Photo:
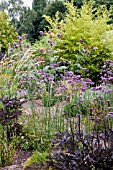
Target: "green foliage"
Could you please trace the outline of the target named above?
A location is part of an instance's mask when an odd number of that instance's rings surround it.
[[[36,13],[36,17],[34,21],[33,22],[34,27],[34,31],[32,31],[32,38],[35,40],[39,38],[40,33],[38,33],[42,30],[44,30],[43,26],[45,25],[41,24],[41,23],[43,19],[43,17],[42,17],[44,13],[44,8],[45,8],[47,4],[46,5],[46,0],[33,0],[32,7],[33,9]]]
[[[55,99],[56,98],[49,95],[45,95],[44,97],[43,95],[43,102],[44,106],[49,107],[54,106],[56,101]]]
[[[79,93],[74,94],[74,95],[71,102],[67,103],[64,107],[64,113],[69,113],[70,118],[71,117],[75,116],[79,113],[81,113],[83,115],[88,115],[89,113],[88,107],[89,108],[91,104],[91,103],[90,99],[89,99],[92,93],[91,94],[91,90],[89,93],[84,92],[83,97],[81,100],[80,95]],[[75,105],[77,102],[77,106]],[[93,98],[92,99],[93,101]]]
[[[106,38],[107,32],[111,30],[112,28],[111,26],[107,24],[107,21],[109,21],[110,12],[107,10],[105,6],[101,6],[97,8],[94,6],[94,2],[90,1],[88,2],[84,1],[84,3],[81,9],[81,10],[76,8],[70,3],[66,3],[67,13],[65,19],[60,22],[59,21],[59,17],[57,13],[56,18],[52,19],[52,18],[48,16],[44,16],[51,26],[51,28],[53,32],[55,37],[54,40],[56,43],[55,50],[58,50],[58,54],[59,56],[72,62],[73,63],[78,63],[78,56],[80,55],[82,59],[80,60],[79,58],[79,64],[83,67],[85,67],[89,69],[90,73],[90,77],[94,74],[93,80],[97,79],[95,77],[98,73],[100,69],[99,67],[94,68],[96,67],[94,66],[102,65],[105,60],[112,57],[111,53],[113,48],[112,45],[113,45],[113,41],[112,37],[108,38]],[[56,35],[59,33],[62,35],[60,38]]]
[[[4,166],[9,165],[13,162],[13,155],[15,151],[13,147],[12,147],[10,143],[10,146],[7,142],[7,141],[4,140],[4,141],[0,139],[0,167]]]
[[[49,59],[53,56],[53,52],[55,51],[53,51],[51,46],[49,45],[48,40],[48,36],[45,36],[44,34],[44,36],[40,38],[40,40],[35,42],[32,46],[33,50],[34,50],[33,55],[35,55],[35,59],[37,59],[41,57],[43,60],[47,62],[51,60]],[[41,51],[42,49],[42,53]]]
[[[49,147],[51,143],[52,142],[50,142],[54,132],[54,126],[51,121],[50,126],[49,124],[50,118],[48,116],[49,114],[47,108],[45,113],[44,109],[42,113],[42,109],[38,110],[36,110],[36,106],[35,103],[28,102],[30,103],[28,104],[30,108],[28,111],[26,108],[26,113],[22,113],[24,114],[20,117],[19,121],[23,128],[22,129],[23,134],[20,139],[19,137],[18,143],[21,149],[25,149],[23,150],[29,149],[34,150],[43,151],[45,152]]]
[[[65,11],[66,13],[66,8],[64,2],[60,1],[54,1],[52,2],[48,5],[47,6],[44,11],[45,14],[49,16],[54,17],[57,11],[58,13],[58,10],[60,14],[60,18],[63,19],[64,17]]]
[[[82,4],[83,4],[83,0],[73,0],[73,5],[79,7],[77,8],[81,8]],[[72,2],[72,0],[65,0],[65,2]]]
[[[107,5],[108,9],[112,4],[113,6],[113,1],[111,0],[95,0],[96,4],[99,5],[104,5],[102,4]]]
[[[9,41],[11,44],[15,41],[17,34],[15,32],[14,27],[13,27],[8,19],[8,17],[6,13],[1,11],[0,12],[0,32],[1,36],[0,37],[1,51],[4,51],[8,49],[8,45]]]
[[[32,7],[36,12],[37,10],[37,14],[39,12],[43,12],[42,11],[46,5],[46,3],[47,5],[46,0],[33,0],[32,5]]]
[[[80,92],[74,94],[72,98],[72,101],[68,103],[64,106],[64,113],[68,113],[69,116],[72,117],[77,115],[79,111],[79,113],[83,114],[81,115],[86,115],[84,116],[86,119],[87,114],[88,115],[92,116],[91,110],[95,109],[94,110],[93,112],[96,116],[97,110],[101,110],[102,111],[103,109],[105,113],[106,111],[107,101],[111,100],[111,106],[113,103],[112,104],[113,99],[112,92],[110,95],[107,91],[109,90],[109,86],[104,86],[102,87],[106,89],[103,93],[101,90],[97,92],[97,90],[93,91],[92,89],[87,89],[83,92],[82,93],[82,99],[80,93]],[[99,101],[102,97],[103,101],[100,102],[102,103],[96,102]],[[113,89],[113,87],[111,84],[110,88]],[[98,86],[97,87],[98,89]],[[97,115],[98,117],[98,114]]]
[[[64,2],[60,1],[53,1],[51,2],[47,5],[46,5],[44,9],[44,13],[42,14],[44,14],[51,17],[55,17],[56,12],[59,12],[59,20],[64,19],[65,14],[66,10],[66,8],[64,4]],[[48,30],[49,23],[43,18],[41,22],[39,27],[41,31],[42,30]]]
[[[39,163],[45,161],[48,155],[49,155],[47,151],[41,153],[37,151],[35,151],[31,157],[27,159],[26,163],[24,164],[23,169],[25,169],[31,166],[32,166],[33,163],[36,163],[34,164]]]

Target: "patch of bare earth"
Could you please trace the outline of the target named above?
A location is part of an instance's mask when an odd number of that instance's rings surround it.
[[[14,160],[12,164],[12,165],[1,168],[1,170],[22,170],[22,167],[23,165],[26,161],[32,154],[32,151],[28,151],[28,150],[25,151],[19,150],[18,149],[14,155]]]

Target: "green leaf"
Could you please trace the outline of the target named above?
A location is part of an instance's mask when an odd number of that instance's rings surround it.
[[[65,66],[61,66],[57,68],[60,70],[64,70],[68,68]]]
[[[76,66],[79,68],[82,68],[80,64],[78,63],[73,65]]]
[[[47,71],[50,67],[50,65],[48,65],[44,67],[43,70],[43,71]]]
[[[51,61],[49,62],[53,62],[57,61],[57,60],[59,56],[55,56],[49,60]]]

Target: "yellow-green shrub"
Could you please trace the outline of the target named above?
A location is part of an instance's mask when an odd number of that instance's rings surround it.
[[[8,19],[8,16],[5,12],[1,11],[0,12],[0,50],[3,50],[4,51],[8,49],[8,44],[9,42],[12,43],[14,42],[17,36],[17,33],[15,33],[14,27],[13,27]]]
[[[105,6],[100,6],[97,8],[94,7],[94,3],[93,1],[89,1],[89,2],[84,1],[83,5],[81,9],[76,9],[78,8],[74,7],[72,3],[66,3],[67,11],[67,13],[65,19],[60,22],[59,23],[58,15],[56,15],[56,20],[55,18],[53,19],[47,16],[44,16],[51,26],[51,29],[54,35],[54,41],[56,42],[55,49],[58,50],[58,55],[63,58],[72,61],[72,63],[79,63],[82,67],[86,67],[88,68],[90,72],[89,76],[93,76],[93,72],[96,76],[100,69],[99,67],[105,60],[109,58],[109,59],[112,58],[113,44],[113,37],[107,38],[107,34],[112,28],[112,26],[107,24],[109,20],[110,13],[106,8]],[[56,33],[60,33],[62,36],[59,38]],[[83,53],[83,50],[87,51],[85,52],[87,53]],[[95,76],[92,78],[95,79]]]

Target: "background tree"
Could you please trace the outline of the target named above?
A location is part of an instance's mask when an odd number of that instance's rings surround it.
[[[0,10],[5,11],[7,12],[11,21],[11,22],[14,26],[16,31],[17,31],[19,35],[22,35],[24,33],[28,34],[28,37],[31,41],[32,39],[33,34],[35,31],[35,25],[34,27],[33,23],[36,19],[36,13],[34,9],[30,9],[29,7],[25,7],[23,1],[21,0],[11,0],[5,1],[7,0],[2,0],[0,4]]]
[[[33,20],[34,30],[33,32],[32,30],[32,39],[36,40],[36,38],[37,40],[40,34],[38,33],[41,31],[42,27],[40,27],[40,23],[41,23],[43,19],[44,9],[45,8],[47,4],[46,0],[33,0],[32,7],[32,8],[36,13],[36,18],[34,22]]]
[[[35,11],[33,10],[35,9],[31,9],[28,7],[24,7],[24,9],[22,13],[21,12],[17,27],[17,31],[19,35],[21,35],[25,33],[28,34],[28,38],[31,42],[33,40],[32,35],[33,37],[33,33],[35,32],[35,25],[34,27],[33,23],[36,19],[36,15],[37,16]]]
[[[107,5],[107,9],[109,9],[112,4],[113,6],[113,0],[94,0],[96,4],[96,6],[103,5]],[[82,8],[81,7],[83,4],[83,0],[64,0],[66,3],[66,1],[71,2],[73,1],[74,6],[77,6],[78,8]],[[88,1],[89,1],[90,0],[88,0]]]
[[[56,12],[59,12],[59,17],[60,21],[62,19],[64,19],[66,10],[66,6],[65,8],[64,2],[60,1],[54,1],[50,3],[47,3],[49,4],[45,7],[44,12],[44,14],[51,17],[55,17]],[[44,17],[43,20],[41,22],[39,28],[40,26],[40,30],[43,30],[44,29],[48,31],[48,27],[50,25],[48,23],[45,19]]]
[[[54,1],[48,4],[44,11],[45,14],[49,16],[54,17],[57,11],[59,11],[60,18],[63,19],[65,15],[66,9],[65,4],[64,6],[64,2],[59,0],[60,1],[56,0],[58,1]]]
[[[72,0],[74,1],[70,0],[63,0],[66,2],[73,2],[73,5],[79,7],[77,8],[81,8],[81,7],[83,4],[83,0]]]
[[[1,0],[0,5],[0,10],[4,11],[8,8],[8,4],[6,0]]]
[[[46,15],[52,16],[50,17],[54,17],[57,11],[59,11],[60,18],[62,19],[64,18],[66,9],[63,1],[58,0],[54,1],[40,0],[33,0],[32,7],[35,11],[37,14],[36,19],[33,23],[35,30],[34,28],[34,32],[32,32],[32,33],[34,40],[39,38],[40,34],[39,32],[42,31],[46,30],[47,32],[48,30],[47,28],[49,24],[47,22],[43,17],[44,13]]]
[[[46,6],[47,5],[47,1],[45,0],[33,0],[32,4],[32,8],[38,13],[42,13],[42,12]]]
[[[16,29],[17,29],[17,25],[19,20],[19,18],[24,9],[24,2],[21,0],[11,0],[5,1],[7,0],[2,0],[1,4],[0,7],[1,5],[1,10],[6,11],[7,11],[9,17],[11,21],[15,28]]]

